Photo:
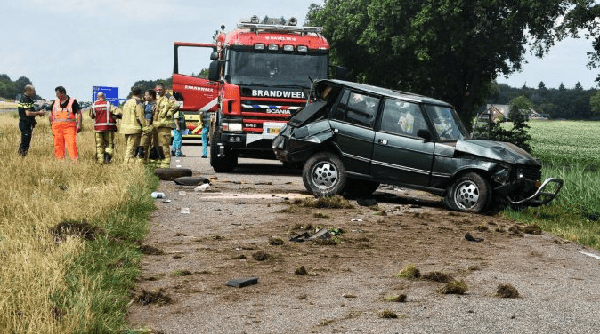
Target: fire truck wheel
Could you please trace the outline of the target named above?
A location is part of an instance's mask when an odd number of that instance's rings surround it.
[[[189,169],[181,168],[156,168],[155,173],[159,179],[164,180],[172,181],[172,180],[183,177],[191,177],[193,172]]]

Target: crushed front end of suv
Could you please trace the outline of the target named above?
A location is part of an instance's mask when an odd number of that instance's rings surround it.
[[[419,95],[400,92],[368,85],[335,80],[322,80],[314,82],[310,100],[300,112],[290,119],[289,123],[273,141],[273,149],[278,159],[285,164],[303,166],[303,179],[306,189],[318,197],[345,193],[354,196],[368,196],[383,184],[422,190],[443,196],[449,208],[460,211],[487,212],[494,203],[508,203],[521,206],[538,206],[552,201],[561,189],[564,180],[551,178],[541,181],[541,164],[525,151],[510,143],[486,140],[471,140],[453,107],[448,103]]]

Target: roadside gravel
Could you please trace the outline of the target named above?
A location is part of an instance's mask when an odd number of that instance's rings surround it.
[[[166,193],[169,204],[157,199],[158,210],[153,214],[150,233],[144,243],[165,251],[163,255],[149,255],[142,262],[142,274],[135,292],[163,290],[174,302],[163,306],[134,303],[129,307],[128,322],[136,329],[146,328],[155,333],[595,333],[600,332],[600,260],[580,252],[584,251],[596,255],[600,253],[547,234],[515,236],[493,230],[515,224],[502,218],[449,212],[425,196],[419,201],[389,194],[404,195],[396,190],[380,188],[378,208],[357,207],[350,210],[289,209],[294,197],[306,195],[299,173],[287,171],[274,162],[242,159],[243,167],[230,174],[214,174],[207,160],[199,157],[199,146],[184,146],[186,156],[171,164],[193,169],[195,176],[212,178],[213,186],[203,193],[162,180],[158,190]],[[438,292],[442,283],[396,277],[401,269],[412,263],[423,272],[438,270],[448,273],[469,285],[465,295],[445,295]],[[288,243],[289,236],[295,234],[294,225],[341,227],[347,232],[339,237],[343,241],[335,246]],[[505,299],[494,296],[499,283],[511,283],[519,292],[521,298]],[[258,276],[258,284],[240,288],[226,287],[227,279]],[[271,259],[263,262],[252,259],[251,255],[260,250],[272,255]],[[466,230],[484,238],[482,243],[467,242],[464,237]],[[388,302],[385,297],[402,294],[408,296],[405,302]],[[273,235],[285,241],[280,247],[268,244]],[[294,275],[294,268],[306,266],[308,276]],[[380,318],[381,310],[390,310],[397,318]],[[315,212],[325,213],[329,219],[315,219]],[[190,275],[179,275],[186,269]]]

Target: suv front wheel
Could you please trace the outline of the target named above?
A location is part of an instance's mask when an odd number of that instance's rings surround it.
[[[485,212],[490,202],[491,196],[491,190],[489,182],[476,172],[469,172],[456,179],[450,188],[446,196],[446,202],[451,209],[457,211],[465,211],[479,213]]]
[[[344,165],[337,155],[329,152],[320,152],[308,159],[304,165],[303,172],[303,179],[306,189],[315,195],[321,197],[330,196],[342,193],[346,182],[346,174]]]

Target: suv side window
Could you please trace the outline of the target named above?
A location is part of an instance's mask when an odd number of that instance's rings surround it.
[[[337,106],[333,112],[331,116],[332,119],[335,119],[341,121],[345,121],[345,112],[347,108],[347,104],[348,98],[350,94],[350,90],[346,89],[343,93],[341,98]]]
[[[372,128],[376,119],[379,100],[378,98],[361,93],[348,90],[346,90],[343,95],[335,111],[332,116],[332,118],[354,124]]]
[[[386,99],[385,102],[380,129],[387,132],[415,137],[416,137],[419,129],[427,129],[427,124],[418,104],[410,102],[393,99]]]

